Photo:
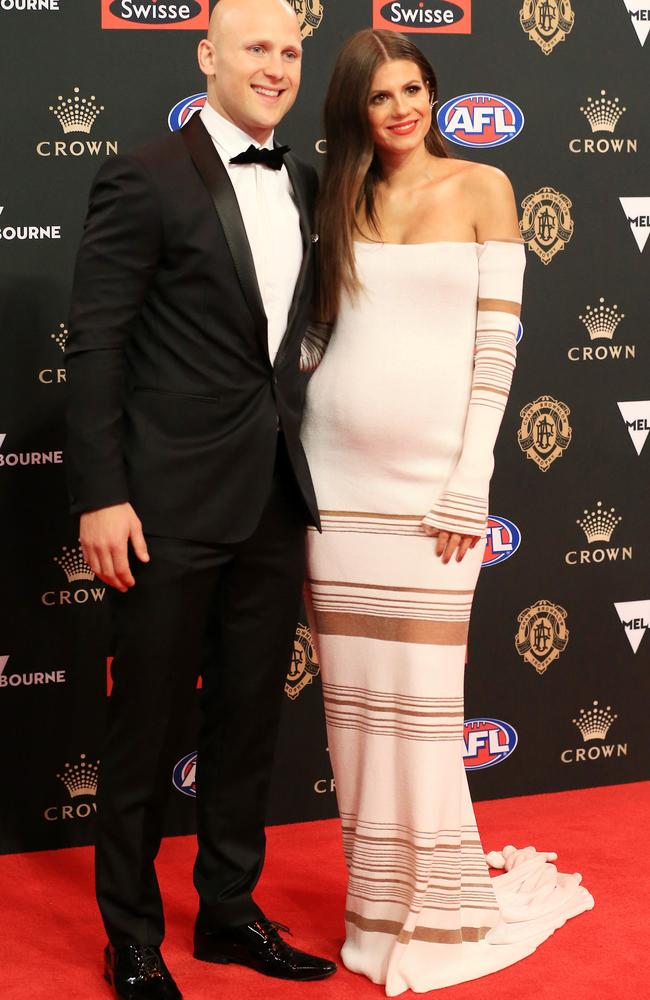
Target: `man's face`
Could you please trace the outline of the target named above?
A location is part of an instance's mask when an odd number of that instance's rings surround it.
[[[213,49],[209,77],[209,99],[217,111],[259,142],[263,142],[295,103],[300,83],[302,47],[298,22],[293,12],[277,0],[246,0],[238,5],[224,2],[223,13],[212,43]]]

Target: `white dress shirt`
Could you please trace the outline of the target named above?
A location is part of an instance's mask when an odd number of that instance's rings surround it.
[[[230,164],[230,159],[247,150],[251,144],[259,147],[258,143],[206,103],[199,114],[227,170],[235,191],[251,249],[262,299],[268,322],[268,349],[272,364],[286,330],[289,311],[303,258],[303,246],[298,212],[289,175],[284,165],[279,172],[259,164]],[[273,149],[273,134],[263,147]]]

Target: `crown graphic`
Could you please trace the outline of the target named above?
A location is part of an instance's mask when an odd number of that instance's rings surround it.
[[[585,517],[576,522],[583,530],[590,543],[598,541],[609,542],[616,527],[621,521],[623,517],[617,516],[613,506],[609,511],[602,509],[602,502],[598,500],[595,511],[584,510]]]
[[[62,774],[56,774],[66,787],[71,798],[83,796],[92,796],[96,794],[98,781],[97,777],[99,761],[93,763],[87,762],[85,754],[81,754],[79,763],[74,764],[66,763]]]
[[[95,105],[95,96],[93,95],[88,99],[79,97],[79,87],[74,87],[74,96],[66,99],[59,95],[57,99],[59,103],[55,106],[50,106],[49,109],[57,119],[62,127],[64,133],[80,132],[89,134],[95,122],[100,113],[104,110],[104,106]]]
[[[76,548],[69,550],[67,546],[63,546],[61,556],[56,556],[52,559],[64,572],[69,583],[84,580],[91,581],[95,579],[95,573],[86,562],[80,548]]]
[[[618,98],[613,99],[607,98],[605,90],[601,90],[601,97],[594,100],[590,96],[587,100],[587,106],[580,108],[589,122],[593,133],[600,132],[608,132],[613,133],[620,119],[627,109],[620,106]]]
[[[64,323],[61,323],[58,330],[50,335],[51,339],[54,340],[58,347],[64,352],[69,332]]]
[[[587,329],[592,340],[601,338],[612,339],[620,322],[625,318],[625,314],[617,312],[619,307],[615,304],[611,307],[604,304],[604,298],[600,297],[599,301],[600,305],[595,307],[587,306],[584,316],[579,317]]]
[[[599,707],[597,701],[593,701],[593,708],[586,710],[581,708],[578,719],[573,719],[573,721],[583,736],[583,741],[586,742],[597,739],[605,739],[612,724],[619,717],[611,712],[611,705],[604,709]]]

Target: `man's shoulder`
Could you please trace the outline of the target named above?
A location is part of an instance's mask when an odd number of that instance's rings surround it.
[[[151,138],[128,149],[122,154],[125,158],[137,162],[154,174],[166,165],[180,159],[187,159],[187,148],[181,137],[180,132],[167,132]]]

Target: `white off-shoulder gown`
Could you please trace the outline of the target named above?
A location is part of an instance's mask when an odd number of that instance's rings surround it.
[[[308,580],[324,689],[330,754],[335,778],[349,878],[342,959],[347,968],[384,985],[388,996],[433,990],[491,973],[524,958],[569,918],[594,905],[579,876],[558,874],[551,855],[508,847],[489,862],[507,871],[492,880],[478,833],[463,764],[463,683],[470,610],[483,555],[493,449],[512,377],[525,254],[520,243],[355,244],[362,291],[353,299],[345,295],[337,323],[309,386],[303,437],[321,511],[323,533],[310,529],[308,540]],[[441,563],[422,524],[483,536],[462,562]],[[322,344],[317,337],[307,354],[320,356]]]

